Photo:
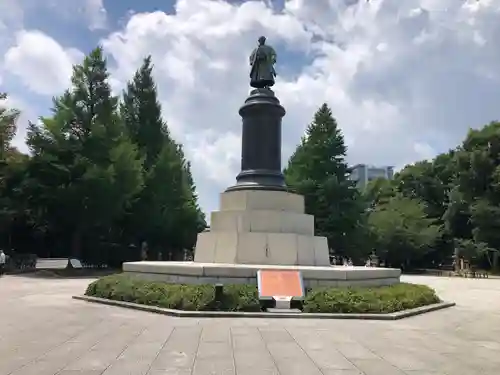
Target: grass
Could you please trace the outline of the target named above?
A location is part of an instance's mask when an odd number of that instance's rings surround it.
[[[158,282],[151,282],[130,277],[122,274],[102,277],[88,286],[85,295],[90,296],[173,309],[192,311],[261,311],[261,306],[256,285],[225,285],[223,298],[219,301],[214,300],[215,289],[214,285],[189,285],[169,284]],[[303,312],[312,313],[390,313],[441,302],[434,290],[424,285],[401,283],[396,285],[370,288],[355,287],[351,288],[314,288],[308,292],[303,303]]]

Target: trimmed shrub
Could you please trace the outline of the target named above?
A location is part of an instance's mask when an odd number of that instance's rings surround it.
[[[159,282],[151,282],[130,277],[122,274],[104,277],[91,283],[86,290],[86,295],[114,300],[123,301],[174,309],[192,311],[261,311],[256,285],[225,285],[222,301],[215,301],[215,285],[190,285],[170,284]],[[303,303],[303,312],[313,313],[389,313],[436,303],[440,301],[433,289],[423,285],[401,283],[396,285],[390,286],[367,288],[358,287],[354,288],[314,288],[309,291]]]
[[[85,294],[89,296],[156,306],[166,308],[193,311],[260,311],[260,305],[256,285],[224,285],[224,295],[220,302],[215,301],[215,285],[191,285],[169,284],[158,282],[150,282],[129,277],[125,275],[110,275],[102,278],[90,284]]]
[[[390,286],[367,288],[358,287],[348,288],[323,288],[313,289],[308,294],[304,302],[304,312],[330,313],[390,313],[440,302],[440,300],[433,289],[427,286],[414,284],[402,283]]]

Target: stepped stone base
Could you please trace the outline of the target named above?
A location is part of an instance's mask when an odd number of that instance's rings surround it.
[[[314,236],[314,217],[304,213],[304,196],[282,191],[254,190],[235,190],[222,193],[220,199],[220,211],[212,212],[210,232],[199,233],[196,246],[194,262],[204,263],[255,264],[282,265],[330,266],[328,245],[326,237]]]
[[[181,284],[257,284],[257,270],[264,269],[297,270],[301,272],[305,287],[327,286],[333,287],[366,286],[385,286],[399,283],[401,273],[399,269],[363,267],[328,266],[324,267],[312,266],[290,266],[243,264],[228,264],[189,262],[177,262],[144,261],[123,263],[123,270],[125,274],[145,280]]]
[[[147,280],[181,284],[257,284],[257,270],[268,269],[297,270],[301,272],[305,287],[328,286],[332,287],[355,286],[381,286],[399,283],[400,269],[330,266],[327,238],[314,236],[314,218],[304,213],[304,197],[284,191],[252,190],[231,190],[221,194],[220,211],[212,213],[210,231],[198,234],[194,262],[129,262],[122,265],[125,274]]]
[[[239,232],[220,231],[199,233],[195,254],[195,262],[208,263],[253,264],[286,265],[330,266],[327,242],[326,238],[288,233]]]

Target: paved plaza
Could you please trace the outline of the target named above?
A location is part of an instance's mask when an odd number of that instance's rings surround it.
[[[457,302],[457,307],[397,321],[316,320],[224,318],[219,319],[177,318],[72,300],[71,295],[82,294],[90,279],[48,279],[14,276],[0,277],[0,375],[199,375],[217,374],[232,375],[358,375],[430,375],[434,374],[461,375],[500,375],[500,279],[458,279],[416,276],[404,277],[404,281],[428,284],[435,288],[443,299]]]

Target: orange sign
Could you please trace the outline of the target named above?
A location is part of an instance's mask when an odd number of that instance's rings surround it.
[[[264,270],[259,270],[257,275],[258,279],[258,288],[260,297],[303,297],[304,293],[302,278],[300,271],[288,270],[266,269]]]

